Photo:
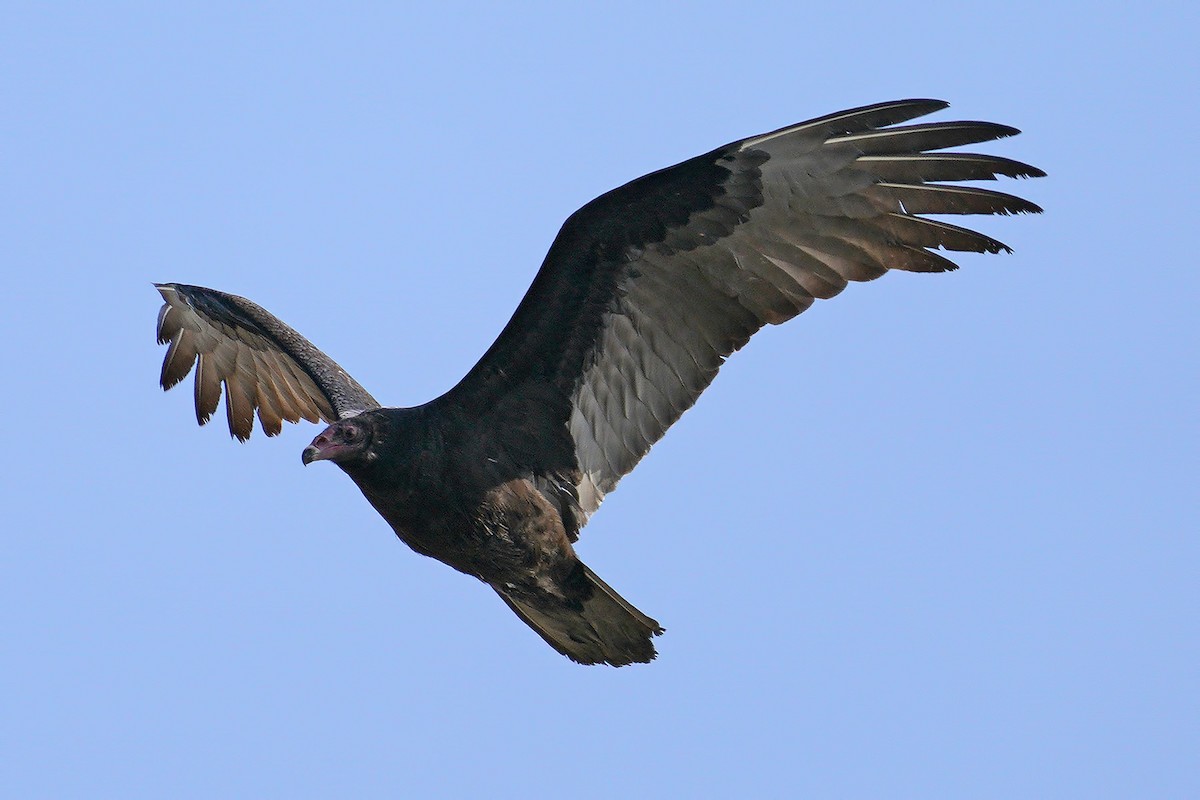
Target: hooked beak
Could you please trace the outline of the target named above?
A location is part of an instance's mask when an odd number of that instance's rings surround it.
[[[334,450],[332,438],[328,436],[327,432],[323,432],[314,439],[311,444],[302,451],[302,463],[306,466],[314,461],[330,459],[333,455],[332,450]]]

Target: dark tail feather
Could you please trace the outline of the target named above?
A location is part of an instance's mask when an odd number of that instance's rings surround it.
[[[588,597],[580,604],[569,605],[561,602],[532,602],[527,597],[516,597],[499,587],[492,586],[509,607],[553,648],[577,663],[619,666],[652,661],[657,655],[651,638],[664,632],[660,625],[630,604],[584,565],[580,564],[583,578],[590,590],[583,593]]]

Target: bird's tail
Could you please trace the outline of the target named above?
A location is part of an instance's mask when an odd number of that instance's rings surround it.
[[[650,662],[657,655],[651,638],[664,632],[662,627],[653,619],[644,614],[618,594],[580,561],[581,578],[584,585],[578,595],[584,597],[583,601],[570,603],[539,597],[536,601],[526,596],[517,596],[501,587],[492,586],[510,608],[556,650],[576,662],[583,664],[607,664],[615,666]]]

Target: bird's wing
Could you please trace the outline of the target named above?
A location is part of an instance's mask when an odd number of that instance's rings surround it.
[[[902,123],[946,107],[944,101],[906,100],[848,110],[740,141],[631,182],[590,202],[566,220],[526,296],[495,343],[447,398],[482,412],[522,384],[550,383],[569,400],[568,418],[561,421],[575,452],[578,502],[585,519],[713,379],[724,360],[765,323],[780,323],[844,289],[849,281],[873,280],[891,269],[933,273],[955,269],[955,264],[933,249],[996,253],[1010,249],[988,236],[922,215],[1037,213],[1038,206],[1017,197],[956,182],[1044,175],[1039,169],[1001,157],[940,150],[1015,135],[1017,129],[985,122]]]
[[[195,404],[198,423],[205,424],[217,410],[223,382],[230,433],[244,442],[251,434],[255,410],[268,437],[280,433],[283,421],[332,421],[379,407],[379,403],[343,369],[301,335],[255,303],[243,298],[198,286],[171,284],[155,284],[165,301],[158,315],[158,343],[169,344],[159,381],[165,391],[184,379],[196,363]]]

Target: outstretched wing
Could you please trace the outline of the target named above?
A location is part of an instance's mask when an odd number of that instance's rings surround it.
[[[247,299],[206,288],[181,284],[155,284],[165,301],[158,315],[158,343],[169,344],[159,381],[165,391],[183,380],[196,364],[195,401],[198,424],[206,424],[219,406],[222,382],[225,388],[226,411],[231,434],[244,442],[251,434],[255,410],[268,437],[280,433],[283,421],[332,421],[379,407],[379,403],[335,362],[275,316]]]
[[[849,281],[873,280],[891,269],[933,273],[955,269],[955,264],[932,249],[997,253],[1010,249],[988,236],[921,215],[1037,213],[1041,208],[1018,197],[985,189],[944,183],[1044,175],[1035,167],[995,156],[934,151],[1011,136],[1017,129],[984,122],[901,123],[947,107],[936,100],[903,100],[844,111],[734,143],[634,181],[593,200],[565,221],[535,280],[502,334],[468,375],[444,398],[481,412],[524,384],[550,383],[569,400],[569,418],[561,420],[576,455],[576,496],[584,519],[712,381],[723,361],[765,323],[780,323],[844,289]]]

